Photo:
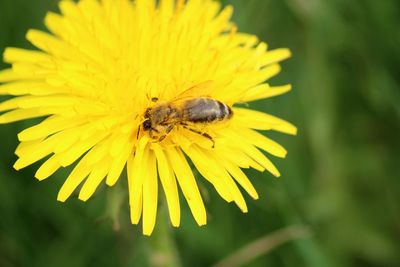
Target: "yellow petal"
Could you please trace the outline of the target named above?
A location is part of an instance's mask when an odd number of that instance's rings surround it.
[[[81,18],[81,17],[74,1],[70,0],[63,0],[59,2],[59,8],[63,15],[65,15],[65,17],[72,17]]]
[[[240,127],[235,128],[229,129],[231,130],[226,129],[224,135],[230,135],[239,142],[249,143],[254,145],[275,156],[283,158],[286,156],[287,152],[281,145],[261,134],[251,129]]]
[[[128,160],[129,156],[132,152],[133,147],[132,144],[127,144],[124,148],[122,152],[118,156],[113,158],[113,161],[111,165],[110,170],[107,176],[106,183],[108,186],[112,186],[116,183],[120,176]]]
[[[88,133],[86,132],[91,132],[91,128],[92,128],[90,124],[86,124],[81,126],[69,129],[64,130],[60,132],[53,134],[54,138],[59,138],[57,139],[61,141],[54,147],[53,153],[62,155],[62,151],[63,152],[67,150],[75,144],[79,142],[79,140],[88,138],[90,135],[86,136],[88,137],[83,137]]]
[[[243,97],[249,89],[257,85],[262,83],[266,80],[276,75],[281,71],[281,67],[277,64],[273,64],[263,69],[245,72],[237,75],[236,79],[232,81],[230,85],[223,88],[216,93],[217,98],[222,100],[225,102],[230,103],[241,102]]]
[[[260,57],[259,60],[261,66],[264,66],[276,63],[284,60],[290,57],[291,55],[291,53],[289,49],[283,48],[279,48],[281,49],[277,49],[269,51]]]
[[[195,146],[192,146],[185,149],[184,150],[193,163],[200,174],[214,186],[216,190],[219,194],[225,201],[230,202],[234,200],[233,196],[232,196],[231,192],[219,175],[214,171],[214,167],[209,167],[211,166],[207,163],[211,160],[205,156],[199,148]]]
[[[260,58],[265,54],[266,54],[267,47],[268,47],[266,43],[262,42],[261,42],[254,48],[255,49],[248,54],[250,54],[245,60],[245,61],[241,66],[241,68],[246,69],[251,69],[255,67],[253,66],[257,66],[259,68],[263,66],[260,62]]]
[[[68,25],[68,22],[60,15],[52,12],[48,12],[46,15],[45,20],[45,24],[48,29],[53,33],[63,38],[67,38],[67,36],[71,33],[69,32],[68,32],[65,25]]]
[[[136,178],[136,171],[134,167],[134,155],[133,157],[132,153],[128,159],[127,166],[127,178],[128,180],[129,198],[131,224],[138,224],[139,221],[141,216],[142,210],[142,190],[137,190],[137,194],[135,201],[133,199],[133,180],[135,176]]]
[[[78,102],[78,100],[76,97],[62,96],[58,95],[56,96],[27,96],[15,98],[13,99],[17,102],[17,106],[21,108],[27,108],[44,107],[48,106],[57,107],[68,106],[72,106]]]
[[[251,167],[261,172],[265,170],[265,168],[263,167],[255,161],[244,152],[240,146],[234,145],[236,144],[236,140],[232,139],[232,137],[228,138],[225,138],[219,141],[220,145],[216,145],[216,153],[223,154],[225,158],[233,162],[238,166],[242,168],[247,168]]]
[[[87,179],[83,185],[82,189],[80,190],[79,199],[83,201],[87,201],[93,194],[102,181],[106,176],[109,170],[109,160],[106,156],[101,160],[99,161],[95,164],[93,164],[93,169],[89,175]]]
[[[6,111],[18,108],[18,104],[19,98],[13,98],[11,99],[0,103],[0,112]]]
[[[250,102],[256,100],[268,98],[280,95],[285,93],[291,90],[291,85],[280,86],[276,87],[272,87],[268,84],[261,84],[247,91],[243,97],[241,101],[242,102]]]
[[[173,14],[174,10],[174,4],[175,0],[161,0],[160,3],[160,13],[161,19],[164,23],[168,22],[168,21]]]
[[[15,48],[9,48],[11,47],[5,49],[4,56],[4,61],[8,63],[19,62],[28,62],[36,64],[38,64],[42,62],[47,63],[51,62],[51,58],[46,54],[42,52],[29,50],[25,49]]]
[[[249,157],[242,151],[238,149],[235,149],[230,146],[224,142],[218,142],[216,145],[216,153],[224,154],[226,158],[233,163],[241,168],[249,168],[250,166],[251,161],[249,161]]]
[[[105,131],[94,135],[92,136],[88,139],[82,140],[78,143],[77,143],[72,147],[68,150],[61,152],[59,155],[62,155],[62,157],[60,156],[60,162],[63,167],[69,166],[70,165],[74,162],[86,152],[109,135],[109,132]],[[91,153],[93,154],[95,151]]]
[[[154,152],[150,151],[148,158],[146,162],[146,173],[144,173],[143,190],[143,235],[151,235],[155,225],[157,208],[158,202],[158,182],[156,168],[156,158]]]
[[[254,129],[263,130],[274,130],[285,133],[295,135],[297,134],[297,128],[292,124],[281,119],[265,113],[248,109],[240,108],[234,108],[234,118],[233,122],[237,122],[237,124],[246,127]]]
[[[21,76],[17,74],[11,69],[7,69],[3,70],[0,70],[0,82],[9,82],[21,79]],[[0,85],[0,94],[4,94],[2,89],[1,88],[5,85]]]
[[[40,181],[46,179],[56,172],[61,166],[61,165],[59,162],[59,157],[56,155],[54,155],[45,161],[37,171],[35,174],[35,177]]]
[[[120,154],[122,150],[126,147],[128,142],[129,142],[130,136],[131,138],[129,131],[127,134],[119,133],[118,134],[116,138],[113,141],[110,147],[110,153],[112,157],[115,157]]]
[[[0,95],[6,94],[18,96],[20,95],[24,95],[28,94],[36,96],[40,96],[56,94],[64,93],[68,92],[68,88],[64,87],[60,87],[52,86],[46,83],[38,81],[23,81],[21,82],[8,82],[10,83],[0,85]]]
[[[252,85],[256,85],[261,83],[277,75],[281,70],[281,68],[279,64],[272,64],[254,73],[251,73],[251,77],[249,77],[250,79],[246,82],[248,82]]]
[[[229,190],[234,200],[237,205],[241,210],[241,211],[246,213],[248,211],[246,203],[241,193],[236,184],[232,178],[223,166],[219,163],[221,159],[217,157],[216,157],[215,153],[213,153],[208,150],[203,149],[203,151],[202,151],[207,158],[212,162],[216,162],[218,164],[213,164],[209,170],[213,170],[215,174],[217,179],[221,179],[225,185],[227,189],[228,190]]]
[[[33,45],[50,54],[56,55],[60,55],[64,57],[68,56],[72,57],[76,57],[73,52],[76,51],[70,47],[68,44],[47,33],[40,31],[31,29],[27,32],[26,37]]]
[[[225,159],[224,154],[219,154],[219,158],[221,163],[225,168],[231,175],[246,191],[252,198],[257,199],[258,199],[258,194],[254,187],[246,175],[238,166],[231,162]]]
[[[26,166],[30,165],[52,153],[54,147],[58,141],[57,139],[53,138],[49,138],[39,143],[34,143],[29,146],[23,148],[24,153],[20,155],[19,159],[15,162],[14,167],[17,170],[19,170],[26,167]]]
[[[73,192],[82,182],[89,174],[92,171],[93,167],[88,166],[86,161],[89,156],[90,156],[90,151],[76,166],[69,176],[68,177],[61,188],[58,194],[57,200],[63,202],[65,202]]]
[[[169,161],[164,152],[158,144],[153,144],[152,146],[156,155],[157,159],[157,164],[159,176],[164,190],[168,206],[170,219],[173,226],[178,228],[180,224],[180,207],[178,190],[176,180],[171,166]]]
[[[48,136],[60,131],[75,127],[82,124],[88,120],[85,118],[67,118],[55,115],[53,115],[42,122],[36,125],[24,130],[18,134],[18,139],[21,141],[29,141],[47,137]],[[61,138],[60,141],[64,141]]]
[[[277,177],[280,177],[280,173],[273,163],[265,156],[258,149],[251,145],[247,145],[241,144],[240,147],[252,158],[258,163],[266,169],[272,174]]]
[[[148,142],[148,138],[144,137],[140,139],[140,140],[135,152],[135,155],[128,160],[128,172],[129,198],[129,202],[131,210],[131,222],[136,225],[139,221],[141,216],[143,196],[143,182],[144,176],[147,171],[145,164],[149,154],[149,150],[147,146]]]
[[[44,139],[38,139],[40,140],[36,140],[24,142],[19,143],[15,151],[15,154],[20,157],[22,155],[25,153],[29,153],[29,150],[32,147],[36,146],[41,143]],[[26,151],[27,149],[28,151]]]
[[[32,108],[28,109],[19,109],[8,112],[4,114],[0,115],[0,124],[2,124],[24,120],[33,118],[40,117],[47,115],[50,115],[44,113],[37,108]]]
[[[173,162],[172,166],[176,176],[179,184],[192,212],[193,215],[198,225],[205,225],[207,221],[206,211],[197,185],[191,169],[181,151],[176,149],[168,149],[167,154],[171,162]]]

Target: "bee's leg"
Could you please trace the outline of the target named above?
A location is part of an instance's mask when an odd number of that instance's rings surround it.
[[[157,142],[159,142],[163,141],[172,130],[173,129],[175,125],[170,125],[166,128],[165,133],[166,134],[164,134],[158,138]]]
[[[162,141],[166,138],[167,134],[163,134],[165,135],[160,136],[158,140],[157,141],[157,142],[161,142]]]
[[[159,133],[160,132],[156,129],[152,128],[149,130],[149,135],[151,139],[154,139],[154,135],[153,132]]]
[[[189,127],[188,126],[187,124],[181,124],[184,128],[190,131],[203,136],[204,137],[208,139],[213,143],[212,148],[216,147],[215,146],[215,142],[213,138],[208,134],[204,132],[199,131]]]

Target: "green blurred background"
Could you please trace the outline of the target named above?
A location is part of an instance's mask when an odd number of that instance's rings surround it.
[[[197,227],[183,199],[182,226],[178,229],[172,229],[164,216],[159,216],[156,231],[170,234],[169,239],[142,236],[141,227],[130,225],[125,191],[126,183],[122,180],[117,188],[110,190],[104,187],[87,204],[73,198],[65,204],[56,202],[56,195],[69,170],[59,172],[52,178],[40,183],[33,178],[38,165],[16,172],[12,167],[16,157],[13,153],[17,145],[16,133],[34,122],[26,122],[0,126],[0,266],[161,266],[157,252],[172,251],[181,266],[211,266],[235,251],[276,230],[293,225],[305,225],[311,229],[313,236],[289,242],[247,262],[244,266],[326,267],[335,266],[400,267],[400,67],[400,0],[369,0],[359,1],[337,0],[227,0],[223,3],[235,5],[234,20],[242,31],[256,34],[273,48],[290,47],[294,56],[283,64],[283,72],[270,82],[275,85],[292,83],[294,91],[281,97],[249,104],[254,108],[278,115],[296,124],[300,130],[297,137],[267,133],[288,148],[289,154],[285,160],[273,159],[282,173],[282,178],[276,179],[266,173],[248,172],[260,194],[260,200],[254,201],[247,197],[250,212],[244,216],[235,206],[224,203],[207,183],[200,182],[209,214],[209,224],[205,227]],[[28,28],[43,28],[43,19],[47,10],[57,10],[57,2],[53,0],[0,0],[0,53],[7,46],[31,47],[23,37]],[[120,214],[117,208],[122,201]],[[1,69],[7,65],[0,63]],[[160,212],[165,213],[163,206]]]

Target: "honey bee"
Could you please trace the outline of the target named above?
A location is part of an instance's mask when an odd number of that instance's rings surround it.
[[[190,131],[200,135],[212,141],[214,147],[215,143],[212,137],[208,134],[199,130],[196,126],[213,124],[229,120],[233,115],[232,109],[227,105],[217,100],[210,97],[199,97],[181,96],[174,100],[167,102],[158,103],[158,98],[152,98],[152,101],[157,103],[154,105],[146,109],[144,113],[144,120],[141,126],[144,131],[148,132],[150,137],[157,142],[161,142],[175,127],[180,126]],[[191,88],[185,91],[186,94],[194,88]]]

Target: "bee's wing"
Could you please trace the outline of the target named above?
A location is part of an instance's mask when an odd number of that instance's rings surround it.
[[[185,98],[202,97],[210,97],[213,89],[214,81],[210,80],[207,81],[203,82],[192,86],[180,93],[173,101],[175,101],[180,100]]]

